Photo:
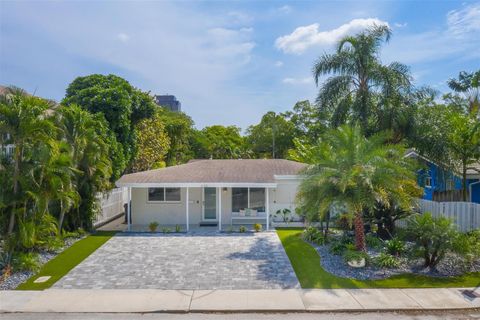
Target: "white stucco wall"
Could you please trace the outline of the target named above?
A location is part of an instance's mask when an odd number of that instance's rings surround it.
[[[186,224],[186,207],[185,203],[186,195],[186,188],[181,188],[181,202],[148,202],[147,193],[148,188],[132,188],[132,224],[146,225],[154,221],[164,225]],[[295,197],[300,180],[276,180],[277,187],[269,190],[269,204],[270,214],[274,215],[278,209],[289,208],[293,214],[295,211]],[[199,224],[202,220],[202,188],[189,188],[189,220],[190,224]],[[232,189],[228,188],[224,192],[223,188],[220,188],[222,204],[222,224],[229,224],[231,218],[232,198]]]

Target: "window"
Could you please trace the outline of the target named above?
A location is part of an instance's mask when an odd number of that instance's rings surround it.
[[[446,183],[446,190],[454,190],[454,183],[453,179],[448,179]]]
[[[232,211],[234,212],[238,212],[243,209],[248,208],[248,188],[232,188]]]
[[[257,210],[259,212],[265,212],[265,189],[263,188],[250,188],[250,199],[249,208]]]
[[[178,202],[181,200],[180,193],[181,195],[180,188],[165,188],[161,187],[163,188],[148,188],[148,201],[155,202]]]
[[[259,212],[265,212],[265,188],[232,188],[232,212],[238,212],[241,210],[248,208],[257,210]]]
[[[425,180],[425,187],[430,187],[428,188],[432,187],[432,178],[430,177],[426,177]]]

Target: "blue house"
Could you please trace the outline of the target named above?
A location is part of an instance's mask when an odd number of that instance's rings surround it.
[[[446,169],[427,158],[419,154],[413,150],[409,150],[405,156],[416,159],[421,163],[423,168],[417,171],[417,182],[424,190],[424,194],[423,199],[429,200],[446,201],[461,201],[462,179],[461,175]],[[470,202],[480,203],[480,164],[476,164],[473,168],[467,170],[467,184],[469,199]]]

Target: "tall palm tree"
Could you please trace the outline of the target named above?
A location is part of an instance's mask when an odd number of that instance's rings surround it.
[[[300,150],[297,159],[312,164],[303,171],[304,179],[300,185],[297,200],[298,206],[310,212],[310,215],[323,216],[328,213],[333,205],[342,205],[353,214],[357,250],[365,250],[365,239],[363,215],[365,211],[372,211],[378,204],[388,207],[393,203],[402,208],[410,208],[412,199],[406,185],[416,185],[414,178],[414,172],[408,164],[408,160],[403,158],[404,150],[402,146],[386,144],[389,135],[380,134],[365,138],[360,127],[344,125],[336,129],[331,130],[321,137],[317,146]]]
[[[471,73],[463,71],[459,73],[458,79],[449,79],[447,83],[450,88],[454,91],[458,93],[463,93],[468,101],[469,113],[476,116],[480,110],[480,69],[475,72],[471,72]]]
[[[109,158],[109,138],[108,127],[105,120],[101,114],[91,114],[87,111],[75,105],[70,105],[59,109],[59,127],[62,129],[63,139],[70,147],[70,156],[72,160],[72,164],[75,169],[75,186],[81,199],[76,206],[75,195],[64,198],[64,205],[68,205],[60,215],[59,222],[60,228],[63,223],[64,215],[69,209],[67,208],[76,209],[76,219],[79,224],[85,223],[89,224],[95,209],[96,193],[106,190],[110,187],[109,179],[112,173],[111,161]]]
[[[23,202],[20,182],[22,173],[26,172],[24,167],[28,161],[32,156],[33,146],[38,143],[48,143],[54,135],[54,127],[53,123],[48,116],[48,112],[52,107],[51,103],[43,99],[26,94],[26,92],[20,89],[12,87],[7,89],[6,93],[0,96],[0,144],[13,144],[14,146],[12,161],[13,170],[11,180],[11,208],[7,233],[11,235],[15,226],[15,216],[20,206]]]
[[[380,103],[401,88],[408,88],[410,84],[410,77],[408,67],[398,62],[393,62],[388,65],[383,65],[379,58],[380,49],[382,44],[389,41],[392,31],[385,25],[375,25],[365,31],[354,36],[346,36],[338,42],[336,52],[332,54],[323,54],[314,65],[313,70],[314,78],[318,86],[321,76],[330,76],[322,85],[317,98],[320,107],[332,110],[332,125],[335,127],[346,122],[350,118],[359,122],[363,130],[367,131],[369,119],[372,114],[376,104]]]

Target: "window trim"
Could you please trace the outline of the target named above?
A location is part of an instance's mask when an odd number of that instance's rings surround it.
[[[145,189],[147,189],[146,196],[146,202],[152,204],[169,204],[167,203],[177,204],[182,202],[182,188],[180,187],[149,187]],[[164,189],[164,200],[149,200],[149,189]],[[180,191],[180,199],[178,200],[166,200],[166,189],[179,189]]]
[[[235,188],[244,189],[246,188],[247,190],[247,207],[245,208],[250,208],[251,203],[250,202],[250,189],[252,188],[248,187],[232,187],[231,196],[231,208],[232,213],[240,213],[238,212],[233,211],[233,189]],[[264,206],[265,210],[263,211],[256,211],[259,213],[264,213],[266,212],[267,204],[267,198],[266,194],[268,191],[268,189],[266,188],[252,187],[254,189],[264,189]]]
[[[428,188],[432,188],[432,178],[429,176],[428,175],[425,179],[425,187]],[[428,180],[428,185],[427,183]]]

